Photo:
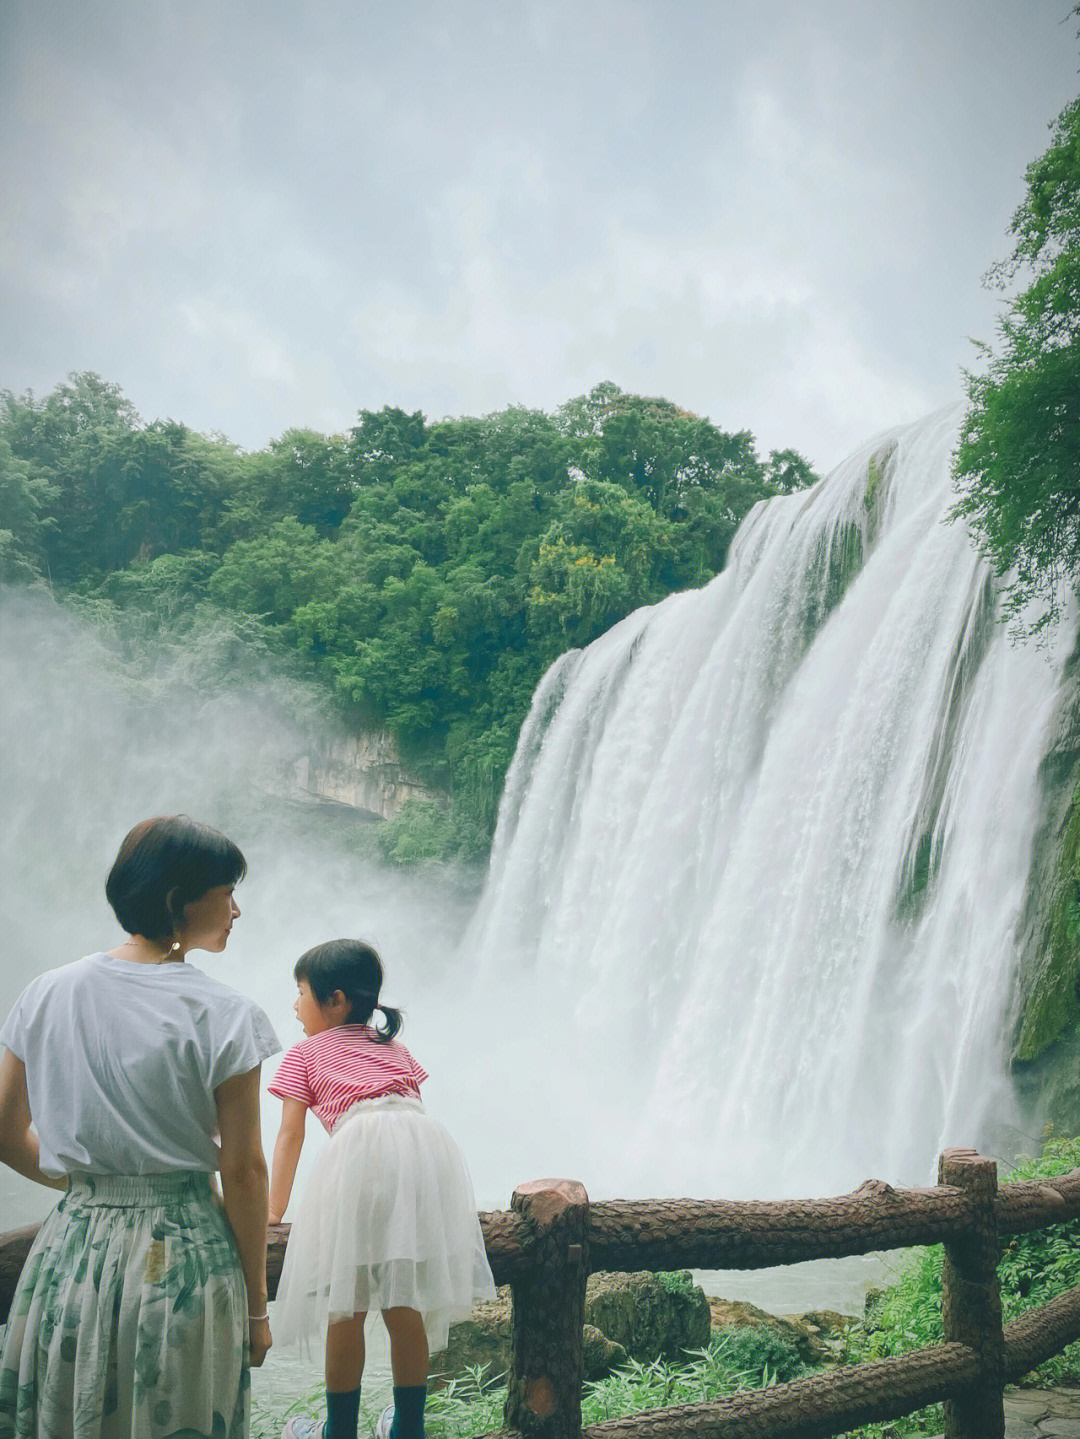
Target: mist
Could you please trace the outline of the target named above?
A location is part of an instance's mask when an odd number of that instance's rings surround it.
[[[285,1047],[303,1036],[292,1010],[294,960],[310,944],[345,935],[367,938],[380,950],[387,970],[384,998],[406,1010],[404,1039],[432,1074],[424,1093],[429,1106],[455,1131],[455,1074],[466,1060],[457,1037],[470,1017],[455,954],[480,882],[475,871],[440,866],[405,873],[372,861],[361,832],[374,821],[344,807],[305,797],[295,780],[296,761],[340,726],[316,688],[290,677],[231,627],[212,628],[189,641],[152,645],[57,604],[46,590],[10,590],[0,602],[0,779],[6,804],[0,851],[4,954],[0,969],[0,1012],[7,1013],[28,981],[50,968],[116,945],[124,937],[104,897],[104,878],[126,830],[150,814],[183,812],[223,830],[241,846],[250,868],[236,895],[242,913],[224,954],[191,953],[189,961],[256,999],[267,1011]],[[4,1169],[0,1173],[4,1228],[42,1218],[56,1195]],[[459,1134],[474,1169],[480,1203],[505,1205],[509,1192],[491,1157],[470,1152],[468,1134]],[[276,1132],[279,1102],[264,1092],[263,1129],[268,1151]],[[298,1186],[323,1139],[319,1126],[310,1126]],[[264,1085],[277,1067],[273,1058],[264,1067]]]

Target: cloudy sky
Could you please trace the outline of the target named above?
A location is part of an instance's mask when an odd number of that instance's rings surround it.
[[[960,367],[975,358],[968,337],[991,338],[1000,300],[980,287],[981,273],[1008,250],[1008,220],[1023,194],[1024,166],[1047,145],[1049,121],[1080,89],[1072,0],[316,0],[66,0],[5,0],[0,21],[0,388],[47,390],[70,370],[91,368],[121,385],[145,419],[168,415],[256,448],[292,424],[343,430],[359,408],[395,404],[436,417],[522,405],[551,408],[602,379],[673,400],[727,428],[751,427],[763,449],[794,444],[823,469],[876,430],[960,397]]]

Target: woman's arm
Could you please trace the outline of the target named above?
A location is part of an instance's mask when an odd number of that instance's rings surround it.
[[[221,1175],[224,1209],[237,1243],[247,1289],[248,1311],[253,1320],[250,1326],[251,1365],[260,1366],[272,1341],[265,1317],[267,1310],[266,1253],[268,1197],[266,1164],[261,1141],[259,1117],[259,1087],[261,1070],[261,1066],[225,1081],[214,1090],[220,1135]]]
[[[289,1203],[297,1165],[304,1141],[307,1106],[300,1100],[293,1098],[284,1098],[281,1123],[274,1150],[269,1208],[269,1222],[275,1224],[280,1223]]]
[[[66,1178],[44,1175],[39,1166],[39,1138],[33,1129],[27,1091],[25,1064],[10,1051],[5,1050],[0,1057],[0,1161],[31,1180],[51,1188],[62,1189],[66,1187]]]

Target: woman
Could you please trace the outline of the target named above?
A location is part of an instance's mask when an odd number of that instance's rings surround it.
[[[0,1358],[0,1439],[31,1434],[46,1439],[197,1439],[245,1439],[249,1426],[249,1364],[260,1365],[270,1345],[266,1298],[267,1174],[258,1121],[260,1066],[281,1045],[261,1008],[186,962],[189,950],[223,951],[239,911],[232,892],[247,870],[244,856],[224,835],[183,815],[145,820],[126,836],[107,879],[106,896],[129,937],[120,945],[43,974],[24,991],[0,1032],[0,1160],[30,1179],[68,1192],[42,1226],[19,1279]],[[222,1199],[217,1198],[210,1176],[220,1169]]]

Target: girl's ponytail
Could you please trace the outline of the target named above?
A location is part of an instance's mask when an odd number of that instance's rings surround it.
[[[401,1010],[379,1003],[379,994],[383,980],[382,962],[373,947],[362,941],[342,939],[328,942],[314,947],[301,955],[294,968],[295,980],[306,982],[319,1005],[327,1004],[335,991],[341,991],[350,1004],[348,1023],[368,1024],[375,1010],[382,1012],[384,1023],[375,1027],[376,1042],[389,1043],[401,1030],[403,1019]]]
[[[377,1002],[375,1008],[383,1014],[384,1024],[376,1027],[376,1035],[378,1042],[386,1043],[393,1039],[400,1031],[403,1021],[403,1016],[400,1010]]]

